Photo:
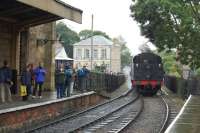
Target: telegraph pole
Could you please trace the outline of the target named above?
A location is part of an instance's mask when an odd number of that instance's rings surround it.
[[[93,67],[93,15],[92,13],[92,17],[91,30],[91,71]]]

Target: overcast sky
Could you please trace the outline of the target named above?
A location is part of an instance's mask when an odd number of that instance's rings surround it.
[[[99,30],[104,32],[110,36],[112,38],[116,37],[120,35],[124,38],[127,43],[128,49],[129,47],[133,55],[135,55],[139,52],[138,47],[148,41],[146,39],[140,35],[140,30],[138,24],[130,17],[130,13],[131,13],[129,8],[131,4],[131,0],[62,0],[65,2],[69,4],[82,10],[83,10],[82,23],[83,24],[78,24],[65,19],[61,21],[66,23],[68,27],[69,27],[77,32],[78,32],[85,29],[91,29],[91,19],[92,13],[94,16],[94,30]]]

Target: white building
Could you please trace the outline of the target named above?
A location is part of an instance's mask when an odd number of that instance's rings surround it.
[[[92,69],[94,69],[96,65],[97,66],[101,66],[103,63],[106,67],[106,70],[109,71],[118,72],[120,71],[121,63],[120,54],[120,46],[116,45],[113,45],[113,42],[110,40],[102,36],[98,35],[94,36],[93,37],[93,38],[89,38],[81,41],[75,44],[74,43],[73,54],[73,58],[75,59],[74,64],[75,66],[80,68],[81,67],[84,65],[88,66],[89,69],[91,69],[91,63],[92,65]],[[93,53],[92,62],[91,60],[91,49],[93,49]],[[116,52],[116,47],[118,49],[117,52],[119,53],[113,53],[112,51]],[[118,66],[115,64],[112,63],[116,63],[117,61]],[[91,40],[93,39],[93,41]],[[92,44],[94,45],[91,45]]]

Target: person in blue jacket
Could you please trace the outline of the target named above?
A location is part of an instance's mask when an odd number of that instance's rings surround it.
[[[89,72],[89,71],[86,67],[86,65],[84,65],[82,69],[81,67],[77,72],[78,80],[78,87],[81,91],[82,92],[86,91],[87,87],[86,89],[86,84],[87,80],[86,82]]]
[[[46,70],[42,67],[41,62],[40,62],[38,67],[35,69],[34,68],[35,80],[35,87],[33,93],[33,98],[35,98],[37,89],[39,85],[39,89],[38,94],[39,98],[42,98],[42,87],[45,80]]]

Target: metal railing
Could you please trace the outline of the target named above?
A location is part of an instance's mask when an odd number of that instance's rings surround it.
[[[115,90],[121,86],[125,81],[125,75],[121,74],[112,74],[100,73],[90,72],[90,73],[86,79],[86,89],[88,90],[99,91],[104,90],[108,92],[111,92]],[[75,78],[75,89],[79,89],[78,87],[79,85],[78,78]]]

